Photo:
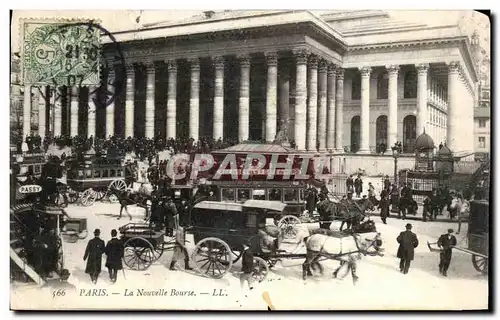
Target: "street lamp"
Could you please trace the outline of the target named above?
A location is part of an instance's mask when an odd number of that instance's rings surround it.
[[[395,143],[393,147],[391,147],[392,153],[394,160],[394,183],[395,187],[398,187],[398,177],[397,170],[398,160],[399,156],[402,151],[401,144],[399,143]]]

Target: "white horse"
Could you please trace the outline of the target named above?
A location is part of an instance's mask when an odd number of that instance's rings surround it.
[[[314,270],[316,266],[320,269],[320,273],[323,274],[323,268],[319,262],[319,258],[333,259],[341,262],[340,266],[332,273],[335,279],[340,269],[346,262],[351,272],[354,284],[358,279],[356,272],[357,261],[364,255],[378,255],[382,256],[382,241],[380,233],[376,232],[359,234],[345,235],[340,233],[334,234],[333,233],[325,234],[324,230],[318,229],[312,231],[310,236],[303,238],[307,248],[306,259],[303,264],[303,279],[306,280],[308,276],[313,276],[310,267]]]

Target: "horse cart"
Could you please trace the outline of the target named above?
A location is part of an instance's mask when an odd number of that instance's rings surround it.
[[[477,271],[485,275],[488,274],[489,250],[489,202],[486,200],[475,200],[470,202],[470,212],[468,224],[467,239],[467,248],[456,246],[453,248],[471,255],[472,264]],[[442,250],[436,247],[437,243],[431,243],[427,242],[428,246],[431,252],[439,252]]]
[[[84,155],[82,159],[74,160],[69,164],[69,168],[67,174],[67,183],[70,188],[78,192],[77,197],[83,206],[92,206],[96,201],[100,201],[104,199],[114,203],[119,200],[115,193],[124,191],[127,187],[125,180],[125,174],[121,159],[111,159],[100,157],[93,155]]]
[[[130,269],[142,271],[147,269],[162,256],[164,251],[176,248],[175,247],[175,240],[169,241],[165,241],[165,232],[162,230],[157,230],[147,223],[129,223],[119,228],[121,239],[124,245],[124,252],[123,261]]]
[[[64,224],[63,217],[66,213],[58,207],[36,203],[26,203],[12,206],[10,209],[10,244],[11,276],[15,279],[27,280],[30,278],[38,284],[43,284],[47,278],[61,277],[69,275],[68,271],[64,269],[64,248],[61,234]]]
[[[289,251],[281,249],[281,244],[285,242],[283,232],[273,224],[267,225],[266,221],[270,210],[281,214],[287,205],[276,201],[258,200],[248,200],[243,203],[233,203],[210,201],[203,201],[196,204],[191,211],[191,226],[187,228],[188,232],[193,234],[196,245],[192,253],[192,261],[196,269],[200,274],[213,278],[222,278],[242,256],[242,247],[243,243],[249,243],[254,255],[254,268],[253,277],[259,281],[264,280],[270,269],[281,259],[306,259],[308,253],[296,253],[301,242],[294,243],[295,249]],[[325,258],[338,260],[342,256],[351,252],[344,253],[340,252],[333,254],[323,254]]]

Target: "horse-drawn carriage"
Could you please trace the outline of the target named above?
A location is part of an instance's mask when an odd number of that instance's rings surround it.
[[[64,271],[64,252],[62,236],[64,211],[58,207],[41,204],[26,203],[12,206],[10,210],[10,249],[11,267],[14,278],[24,278],[28,277],[39,284],[43,283],[46,278],[57,276],[62,277]]]
[[[470,211],[468,224],[467,241],[467,248],[456,246],[453,248],[471,255],[472,263],[475,269],[483,274],[488,274],[489,250],[489,202],[486,200],[474,200],[470,202]],[[440,252],[442,249],[434,247],[437,243],[428,243],[428,246],[431,252]]]
[[[83,155],[83,159],[76,159],[70,162],[67,174],[67,182],[68,186],[79,193],[78,197],[83,206],[89,206],[93,205],[95,201],[99,201],[105,198],[111,202],[117,202],[118,198],[114,192],[123,191],[128,187],[125,181],[125,172],[121,158],[113,158],[97,157],[92,154]]]

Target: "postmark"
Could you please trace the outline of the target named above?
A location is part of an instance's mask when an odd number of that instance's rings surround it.
[[[49,85],[54,87],[69,86],[81,86],[99,85],[101,77],[100,58],[101,45],[99,28],[87,28],[88,21],[82,20],[77,21],[56,19],[21,19],[21,63],[23,84],[35,86]]]

